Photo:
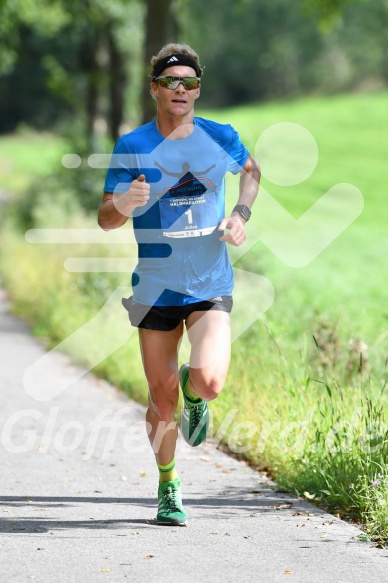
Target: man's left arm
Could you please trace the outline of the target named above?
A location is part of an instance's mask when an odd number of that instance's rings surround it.
[[[253,157],[249,154],[248,158],[240,173],[240,189],[237,205],[241,205],[246,206],[250,210],[256,198],[259,186],[261,174],[258,166]],[[221,237],[220,240],[238,246],[245,242],[246,238],[246,234],[244,225],[246,221],[238,211],[232,211],[230,216],[223,219],[219,225],[218,230],[222,231],[227,229],[229,231]]]

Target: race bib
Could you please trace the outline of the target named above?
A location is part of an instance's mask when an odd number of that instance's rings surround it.
[[[182,183],[179,189],[173,187],[168,190],[165,196],[159,199],[159,203],[161,226],[163,236],[168,237],[180,238],[210,235],[218,226],[216,199],[215,191],[208,191],[203,184],[197,180],[195,184],[193,180],[185,185],[185,196],[182,196]]]

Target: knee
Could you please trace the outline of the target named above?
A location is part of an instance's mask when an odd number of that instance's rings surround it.
[[[161,421],[170,422],[174,417],[178,402],[178,386],[161,386],[159,383],[158,387],[149,385],[149,411]]]
[[[204,400],[209,401],[216,399],[221,392],[221,391],[223,387],[223,383],[222,383],[217,379],[211,378],[213,379],[208,380],[204,388]]]
[[[204,375],[202,371],[197,371],[197,373],[190,373],[190,378],[191,382],[194,386],[194,390],[198,396],[206,401],[210,401],[216,399],[220,393],[223,387],[224,382],[224,378],[220,376],[216,375]]]

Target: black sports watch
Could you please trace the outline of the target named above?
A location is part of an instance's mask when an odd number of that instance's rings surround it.
[[[245,205],[236,205],[233,209],[232,213],[233,212],[238,212],[245,221],[247,221],[249,220],[251,216],[251,212],[249,208]]]

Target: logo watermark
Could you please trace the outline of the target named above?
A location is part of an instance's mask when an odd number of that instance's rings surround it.
[[[23,454],[29,452],[46,453],[50,450],[63,454],[80,451],[84,462],[93,459],[108,460],[118,450],[131,454],[149,451],[150,443],[154,453],[158,453],[163,439],[168,432],[176,430],[176,422],[160,421],[152,433],[151,423],[138,418],[129,405],[116,410],[109,408],[99,411],[94,418],[85,423],[77,419],[60,421],[60,407],[51,407],[45,415],[37,409],[27,408],[16,412],[7,419],[1,431],[0,442],[5,451],[15,454]],[[248,454],[252,457],[264,454],[267,447],[288,455],[313,454],[322,451],[329,455],[349,454],[354,449],[367,454],[376,453],[384,447],[388,426],[382,421],[360,425],[360,409],[356,407],[350,421],[338,423],[327,428],[326,433],[320,436],[319,445],[314,438],[317,410],[310,406],[305,412],[302,420],[283,424],[279,421],[273,422],[235,421],[239,416],[239,409],[230,409],[215,430],[210,424],[207,437],[207,441],[216,447],[222,443],[226,444],[231,452],[237,454]],[[39,424],[39,428],[25,428],[32,423]],[[183,439],[179,439],[177,448],[184,447]],[[193,434],[192,441],[197,437]],[[153,432],[153,439],[149,438]]]

